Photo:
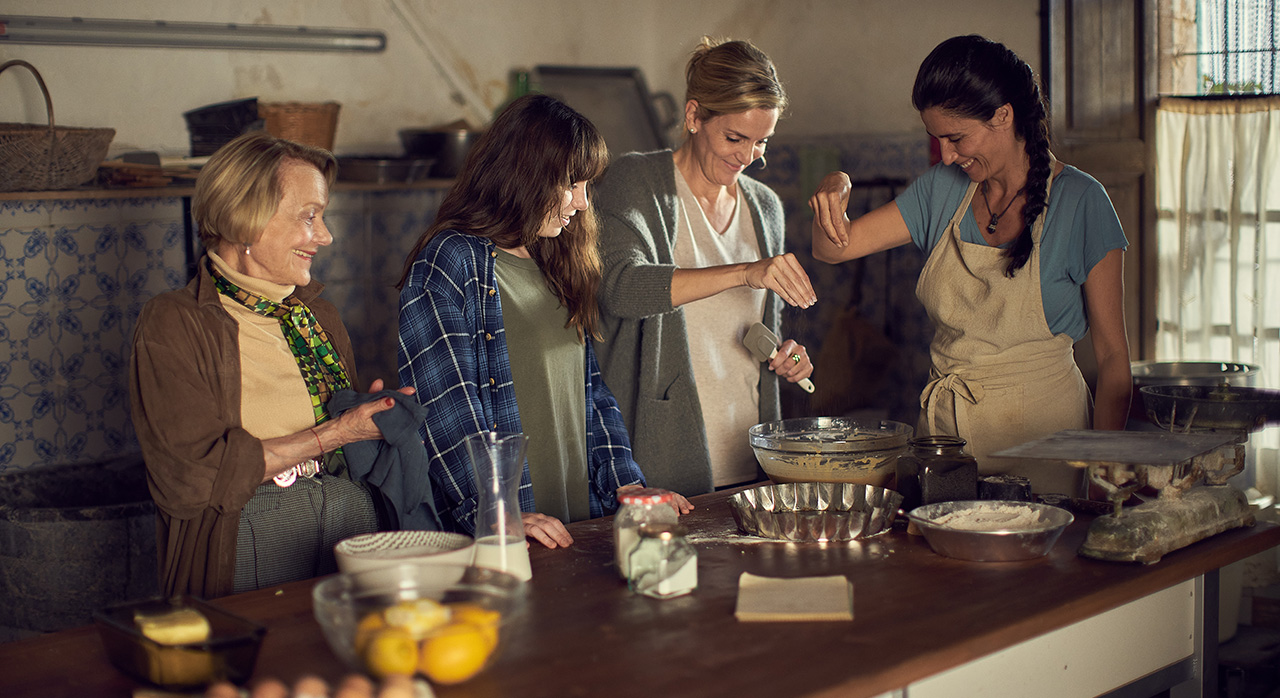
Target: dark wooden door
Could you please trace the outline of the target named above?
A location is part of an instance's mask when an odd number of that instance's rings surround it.
[[[1125,310],[1131,359],[1152,358],[1154,335],[1154,293],[1155,265],[1152,229],[1154,215],[1151,146],[1154,102],[1151,94],[1154,41],[1148,37],[1155,25],[1147,8],[1149,0],[1043,0],[1043,76],[1048,89],[1056,157],[1092,175],[1106,187],[1130,243],[1125,260]],[[1089,339],[1077,344],[1077,359],[1092,385],[1097,372]]]

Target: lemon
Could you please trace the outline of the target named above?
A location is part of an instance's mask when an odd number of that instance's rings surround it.
[[[498,640],[498,630],[501,620],[501,615],[499,611],[488,609],[478,604],[469,602],[459,602],[449,605],[451,621],[471,623],[485,630],[485,635],[495,647]]]
[[[363,656],[365,650],[369,642],[376,632],[382,628],[386,627],[386,623],[381,612],[371,612],[363,616],[359,622],[356,629],[354,639],[354,649],[358,655]]]
[[[432,599],[418,599],[401,601],[385,609],[383,615],[387,625],[407,629],[416,641],[423,639],[432,631],[448,622],[450,613],[446,607]]]
[[[369,672],[380,678],[393,675],[411,675],[415,672],[418,661],[418,644],[408,630],[399,627],[390,626],[374,630],[363,653],[365,665]]]
[[[439,629],[424,641],[418,668],[430,680],[439,684],[454,684],[463,682],[476,675],[484,666],[494,648],[494,643],[490,641],[490,631],[483,627],[469,622],[453,622]]]

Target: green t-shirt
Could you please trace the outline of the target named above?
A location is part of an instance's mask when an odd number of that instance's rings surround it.
[[[588,475],[586,445],[585,347],[574,328],[566,328],[567,312],[548,288],[537,263],[499,250],[494,262],[514,387],[522,428],[529,440],[527,453],[536,511],[568,522],[589,519]]]

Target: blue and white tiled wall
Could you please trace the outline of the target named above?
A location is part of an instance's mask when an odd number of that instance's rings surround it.
[[[180,197],[145,198],[0,201],[0,471],[48,464],[98,461],[138,451],[129,416],[128,369],[131,335],[141,308],[151,297],[187,283],[183,203]],[[326,295],[339,307],[352,335],[362,380],[382,377],[394,385],[397,299],[394,287],[406,252],[433,215],[441,193],[435,189],[391,192],[336,192],[326,219],[335,236],[334,245],[317,257],[316,276],[327,284]]]
[[[144,199],[0,201],[0,470],[49,463],[91,461],[137,450],[130,424],[127,380],[130,336],[140,309],[150,297],[185,281],[181,198]]]
[[[398,385],[396,358],[398,311],[398,292],[396,288],[407,254],[419,236],[434,219],[434,214],[444,194],[444,190],[412,190],[408,191],[334,192],[325,219],[335,238],[334,243],[316,256],[315,277],[325,284],[324,296],[339,308],[352,340],[360,379],[366,385],[381,377],[389,388]]]
[[[0,471],[56,463],[99,461],[138,450],[129,418],[128,364],[132,331],[142,305],[153,296],[187,283],[183,203],[179,197],[0,201]],[[784,314],[784,333],[805,344],[816,363],[814,396],[783,388],[785,416],[870,413],[913,424],[918,408],[914,397],[927,374],[929,323],[913,293],[923,257],[911,246],[837,266],[815,262],[810,254],[808,198],[824,172],[838,168],[871,185],[855,190],[850,214],[884,203],[928,166],[928,147],[924,139],[840,136],[789,141],[780,136],[771,143],[767,168],[750,173],[776,189],[786,206],[789,251],[795,252],[812,279],[820,301],[816,307]],[[362,382],[379,378],[396,385],[397,282],[408,250],[433,218],[443,190],[363,191],[335,190],[326,219],[336,241],[316,258],[315,276],[326,284],[325,295],[340,309],[353,341]]]

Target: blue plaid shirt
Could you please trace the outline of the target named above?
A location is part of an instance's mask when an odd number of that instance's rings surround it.
[[[469,435],[491,430],[522,432],[494,268],[497,248],[488,239],[448,230],[431,240],[414,262],[400,296],[398,361],[400,384],[414,387],[418,398],[428,409],[428,417],[419,430],[428,454],[436,506],[446,528],[473,534],[477,495],[472,468],[463,441]],[[585,347],[587,381],[585,386],[590,516],[597,517],[617,510],[616,488],[645,481],[642,472],[632,458],[630,444],[617,403],[601,377],[590,339]],[[519,488],[520,507],[525,512],[536,511],[527,460]]]

